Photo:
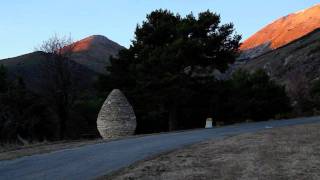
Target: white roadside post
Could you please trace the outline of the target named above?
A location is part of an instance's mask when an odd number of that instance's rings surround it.
[[[207,117],[206,122],[205,128],[208,129],[213,128],[212,122],[213,124],[212,118],[208,118]]]

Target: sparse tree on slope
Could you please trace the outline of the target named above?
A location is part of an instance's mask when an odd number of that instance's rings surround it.
[[[67,122],[70,118],[70,112],[74,104],[79,92],[79,81],[74,73],[73,66],[74,63],[70,61],[70,56],[72,55],[74,47],[71,38],[62,37],[61,38],[55,35],[40,46],[39,50],[46,53],[46,62],[43,63],[43,73],[45,80],[42,86],[42,90],[49,103],[53,108],[59,117],[60,125],[60,139],[64,139],[66,135]]]

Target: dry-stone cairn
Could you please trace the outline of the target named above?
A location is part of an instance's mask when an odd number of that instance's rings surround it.
[[[120,90],[114,89],[109,95],[105,101],[99,113],[97,121],[97,128],[101,136],[105,139],[110,139],[133,135],[135,131],[136,127],[136,117],[134,113],[133,109],[126,98]]]

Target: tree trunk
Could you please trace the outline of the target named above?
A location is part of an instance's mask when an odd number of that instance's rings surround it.
[[[178,122],[177,121],[177,109],[176,105],[174,105],[170,108],[169,117],[169,131],[173,131],[177,129]]]
[[[66,125],[66,120],[64,119],[60,119],[60,132],[59,136],[60,140],[64,140],[65,139]]]
[[[62,108],[59,114],[59,119],[60,117],[59,124],[60,128],[59,135],[60,140],[64,140],[66,136],[66,125],[68,118],[68,112],[66,111],[69,111]]]

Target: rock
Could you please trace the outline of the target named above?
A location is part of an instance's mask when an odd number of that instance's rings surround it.
[[[97,120],[97,127],[100,134],[104,139],[110,139],[128,136],[134,134],[136,127],[136,117],[134,113],[133,109],[126,98],[120,90],[114,89],[109,95],[105,101],[99,113]]]
[[[213,128],[213,123],[212,118],[208,118],[207,117],[206,122],[205,128],[208,129]]]

